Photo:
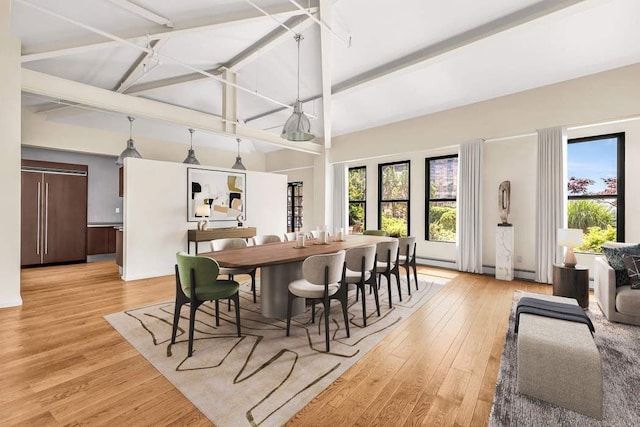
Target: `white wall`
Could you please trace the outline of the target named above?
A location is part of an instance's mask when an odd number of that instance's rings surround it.
[[[189,165],[178,163],[129,158],[125,160],[124,248],[124,280],[133,280],[164,275],[173,273],[176,252],[187,250],[187,229],[196,229],[196,222],[187,222],[187,169]],[[246,171],[246,214],[245,226],[256,227],[258,234],[284,234],[286,230],[286,200],[287,176],[262,172]],[[236,222],[211,222],[211,226],[234,227]],[[218,170],[231,170],[223,168],[208,168]],[[203,245],[201,251],[205,250]]]
[[[21,83],[20,76],[21,64],[20,60],[21,48],[20,41],[10,34],[11,0],[0,0],[0,128],[2,132],[2,146],[0,158],[0,192],[3,204],[7,208],[0,210],[0,224],[2,224],[2,245],[0,245],[0,307],[22,305],[20,294],[20,221],[21,192],[20,151],[20,115],[21,95],[20,91]]]

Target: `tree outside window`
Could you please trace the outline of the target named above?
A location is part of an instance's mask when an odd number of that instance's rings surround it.
[[[425,204],[426,210],[426,234],[425,239],[431,241],[456,242],[457,185],[458,163],[458,155],[445,156],[425,159],[426,167],[426,187],[427,191]]]
[[[607,241],[624,241],[624,133],[620,133],[569,140],[567,157],[568,161],[568,227],[582,229],[584,234],[583,245],[575,250],[583,252],[602,253],[601,245]]]
[[[355,233],[362,233],[366,227],[366,167],[349,168],[349,230],[350,234]]]
[[[379,164],[378,182],[379,186],[378,190],[379,198],[378,221],[380,229],[386,230],[391,236],[398,237],[404,237],[409,234],[410,202],[409,204],[410,190],[410,161],[402,161],[393,163]]]

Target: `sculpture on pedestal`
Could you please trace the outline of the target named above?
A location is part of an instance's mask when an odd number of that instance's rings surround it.
[[[501,223],[497,225],[505,226],[510,225],[508,222],[508,216],[510,212],[510,181],[507,180],[500,183],[499,187],[498,202]]]

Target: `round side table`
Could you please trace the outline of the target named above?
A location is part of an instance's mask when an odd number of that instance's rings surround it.
[[[573,267],[567,267],[562,264],[554,264],[553,271],[553,295],[567,297],[576,299],[581,308],[588,308],[589,302],[589,272],[588,267],[580,265]]]

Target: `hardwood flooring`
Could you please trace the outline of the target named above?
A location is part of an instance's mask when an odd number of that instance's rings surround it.
[[[173,276],[127,282],[120,281],[115,263],[105,262],[36,268],[22,270],[22,307],[0,309],[0,357],[2,369],[0,379],[0,425],[207,425],[211,424],[194,406],[103,319],[103,315],[174,298]],[[489,277],[421,267],[423,277],[449,282],[447,286],[292,419],[287,425],[487,425],[513,292],[518,289],[551,294],[551,286],[522,282],[501,282]]]

